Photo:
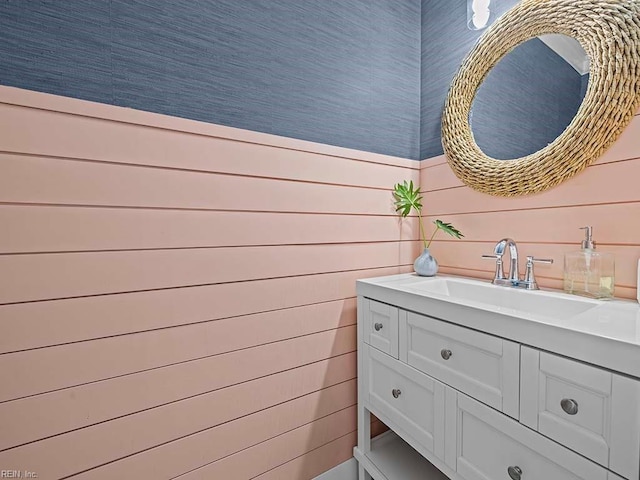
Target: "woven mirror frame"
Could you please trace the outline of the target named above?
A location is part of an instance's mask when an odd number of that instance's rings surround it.
[[[549,189],[577,174],[598,159],[616,140],[631,120],[640,105],[640,0],[523,0],[499,19],[488,29],[465,59],[452,82],[444,109],[442,123],[442,142],[449,164],[457,176],[467,185],[475,190],[497,196],[513,196],[531,194]],[[555,140],[543,149],[524,157],[510,160],[498,160],[485,155],[475,142],[469,121],[472,103],[478,89],[489,72],[507,53],[520,44],[539,35],[553,33],[563,34],[578,39],[590,59],[590,76],[585,97],[573,120]]]

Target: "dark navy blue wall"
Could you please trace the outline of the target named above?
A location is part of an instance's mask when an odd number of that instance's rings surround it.
[[[477,144],[485,154],[498,159],[520,158],[540,150],[559,136],[574,117],[582,101],[582,76],[568,63],[539,39],[534,38],[516,47],[491,70],[476,94],[472,107],[471,127]]]
[[[313,141],[415,159],[419,158],[420,94],[420,0],[219,0],[211,1],[175,0],[4,0],[0,2],[0,84],[35,90]]]
[[[420,155],[422,159],[434,157],[443,153],[441,142],[441,123],[442,111],[450,84],[463,59],[484,31],[469,31],[466,22],[466,0],[422,0],[422,58],[421,65],[422,75],[421,106],[421,150]],[[494,9],[491,20],[492,22],[500,15],[516,4],[518,0],[501,0],[492,4]]]

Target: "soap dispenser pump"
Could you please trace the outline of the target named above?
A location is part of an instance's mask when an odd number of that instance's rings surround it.
[[[582,227],[585,231],[585,239],[581,242],[581,250],[565,254],[564,263],[564,290],[569,293],[575,294],[598,299],[608,299],[613,297],[614,291],[614,280],[615,262],[613,254],[604,252],[598,252],[593,238],[591,226]]]

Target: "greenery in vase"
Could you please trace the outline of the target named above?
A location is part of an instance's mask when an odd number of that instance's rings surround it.
[[[422,205],[422,197],[418,187],[414,187],[412,180],[408,184],[406,180],[404,182],[394,185],[393,195],[395,199],[396,212],[399,212],[403,218],[408,216],[412,209],[415,210],[418,216],[421,238],[425,248],[429,248],[430,245],[437,232],[440,230],[458,239],[465,236],[452,225],[437,219],[433,222],[436,227],[429,240],[427,242],[424,228],[424,224],[421,213]]]

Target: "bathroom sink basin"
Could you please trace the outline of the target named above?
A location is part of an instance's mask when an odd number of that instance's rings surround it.
[[[535,291],[529,291],[501,286],[497,286],[479,281],[451,278],[432,278],[414,284],[409,288],[417,293],[422,293],[439,297],[445,297],[451,302],[477,306],[485,305],[488,309],[508,313],[516,313],[520,315],[530,315],[560,318],[569,318],[601,305],[600,301],[564,294],[539,290]]]

